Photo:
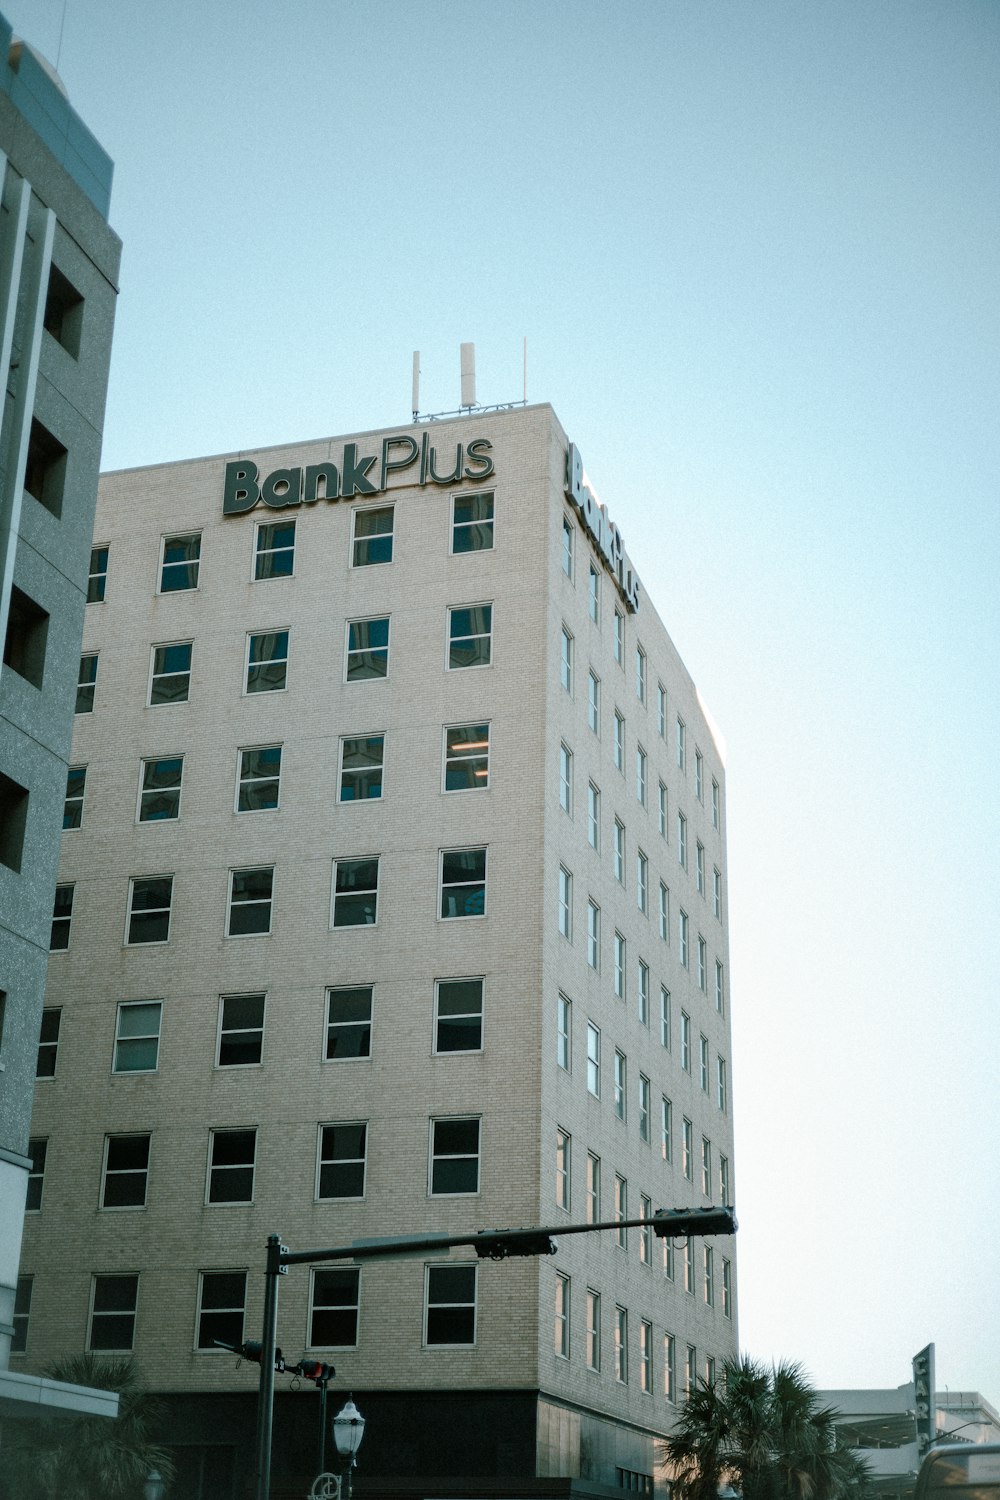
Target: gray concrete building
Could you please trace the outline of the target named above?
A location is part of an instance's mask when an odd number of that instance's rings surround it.
[[[17,1279],[25,1202],[43,1162],[28,1151],[37,1058],[89,566],[120,246],[107,221],[113,164],[71,107],[54,72],[0,17],[0,364],[5,392],[0,427],[0,865],[0,1417],[80,1404],[50,1382],[33,1381],[10,1367],[10,1354],[22,1351],[33,1291],[30,1278]],[[116,1399],[87,1393],[85,1408],[114,1410]]]
[[[134,1353],[146,1384],[165,1395],[178,1474],[173,1496],[236,1495],[251,1469],[257,1367],[217,1347],[260,1337],[265,1239],[274,1231],[296,1251],[376,1236],[596,1221],[733,1199],[724,759],[700,697],[550,406],[539,405],[105,475],[101,484],[49,972],[42,1063],[32,1130],[36,1167],[21,1270],[34,1287],[22,1358],[26,1369],[78,1349]],[[652,1491],[663,1481],[656,1449],[688,1387],[737,1351],[735,1242],[721,1237],[675,1244],[636,1229],[564,1237],[555,1256],[493,1263],[469,1257],[293,1269],[282,1282],[277,1335],[286,1357],[325,1360],[368,1419],[357,1482],[371,1495]],[[317,1394],[276,1377],[275,1477],[315,1473]]]

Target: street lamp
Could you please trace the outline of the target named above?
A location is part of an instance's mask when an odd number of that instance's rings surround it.
[[[365,1421],[351,1397],[332,1420],[334,1442],[344,1466],[344,1492],[341,1500],[351,1500],[351,1471],[356,1463],[356,1455],[364,1434]]]
[[[143,1484],[144,1500],[164,1500],[166,1493],[166,1485],[158,1470],[152,1469]]]

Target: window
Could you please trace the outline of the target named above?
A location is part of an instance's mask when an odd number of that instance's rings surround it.
[[[704,1196],[711,1199],[712,1195],[712,1149],[710,1140],[703,1136],[701,1154],[702,1161],[701,1168],[701,1191]]]
[[[709,1091],[709,1047],[708,1038],[702,1033],[699,1039],[699,1067],[700,1087],[706,1095]]]
[[[587,1082],[588,1092],[595,1097],[600,1097],[601,1089],[601,1034],[599,1028],[592,1023],[588,1021],[587,1032]]]
[[[624,666],[624,617],[620,608],[616,605],[614,609],[613,648],[615,661],[620,665]]]
[[[652,1252],[653,1232],[652,1225],[647,1222],[640,1227],[639,1246],[640,1262],[645,1265],[652,1265]],[[640,1197],[640,1218],[647,1220],[652,1219],[652,1208],[651,1199],[643,1193]]]
[[[139,821],[160,821],[175,820],[179,817],[183,766],[183,756],[177,756],[159,759],[143,759],[137,817]]]
[[[77,688],[75,712],[80,714],[93,712],[99,659],[99,653],[86,653],[81,655]]]
[[[31,1165],[29,1170],[25,1203],[25,1212],[40,1211],[42,1203],[43,1184],[47,1152],[47,1140],[42,1138],[31,1138],[28,1144],[28,1154],[31,1159]]]
[[[638,908],[645,916],[648,912],[648,858],[640,848],[636,855],[636,892]]]
[[[91,548],[86,603],[105,601],[109,554],[108,546]]]
[[[491,550],[494,545],[494,492],[485,491],[466,495],[454,495],[452,505],[452,553],[459,554],[479,550]]]
[[[635,656],[635,679],[636,695],[639,701],[645,704],[646,700],[646,654],[641,646],[637,646]]]
[[[696,841],[696,880],[698,892],[704,897],[706,893],[705,848],[700,841]]]
[[[658,831],[663,838],[667,839],[668,819],[668,794],[666,785],[661,780],[658,784]]]
[[[284,630],[249,634],[246,666],[245,689],[246,694],[263,692],[282,691],[286,688],[289,632]]]
[[[643,1319],[640,1324],[640,1387],[643,1393],[652,1395],[652,1324]]]
[[[571,1071],[571,1040],[572,1006],[571,1001],[564,995],[560,993],[557,998],[557,1065],[566,1072]]]
[[[587,1224],[600,1222],[600,1200],[601,1166],[600,1156],[588,1151],[587,1162],[586,1189],[586,1209],[585,1216]]]
[[[685,1240],[683,1252],[684,1264],[684,1287],[687,1294],[694,1296],[695,1290],[694,1255],[694,1246],[692,1240],[689,1238]]]
[[[254,573],[254,581],[291,576],[294,563],[296,524],[294,518],[278,522],[258,523],[256,534]]]
[[[722,1264],[722,1307],[723,1315],[727,1318],[732,1318],[732,1285],[731,1264],[729,1260],[724,1258]]]
[[[261,1064],[264,1025],[265,997],[263,993],[226,995],[220,997],[218,1038],[216,1062],[219,1067],[255,1066]]]
[[[651,1095],[650,1080],[644,1075],[640,1074],[638,1100],[639,1120],[638,1118],[640,1140],[648,1144],[651,1138]]]
[[[717,960],[715,964],[715,1006],[717,1011],[720,1015],[724,1014],[725,1007],[724,986],[724,973],[722,963]]]
[[[726,1156],[720,1155],[719,1165],[720,1185],[720,1201],[725,1207],[731,1204],[730,1193],[729,1162]]]
[[[36,602],[14,585],[10,593],[9,614],[3,652],[3,663],[36,688],[41,689],[43,684],[49,616]]]
[[[554,1335],[554,1349],[557,1357],[568,1359],[570,1355],[570,1323],[571,1285],[570,1276],[557,1272],[555,1292]]]
[[[590,898],[588,904],[587,939],[587,961],[589,966],[597,972],[600,968],[600,907]]]
[[[672,1282],[675,1280],[675,1251],[673,1239],[667,1237],[662,1240],[663,1276]]]
[[[677,765],[682,772],[686,772],[686,725],[679,715],[676,720],[676,735],[675,740]]]
[[[349,621],[347,627],[346,680],[352,682],[386,677],[389,657],[389,616]]]
[[[128,1352],[133,1350],[139,1278],[136,1274],[124,1275],[98,1275],[93,1278],[92,1298],[88,1350],[102,1352],[107,1351]]]
[[[680,1059],[682,1068],[687,1072],[691,1073],[691,1024],[689,1015],[682,1009],[681,1016]]]
[[[572,940],[572,874],[560,865],[559,875],[558,926],[560,934],[569,940]]]
[[[200,1274],[199,1300],[196,1348],[216,1352],[216,1341],[238,1347],[243,1343],[246,1293],[246,1271],[205,1271]]]
[[[687,868],[687,820],[684,814],[678,811],[677,816],[677,852],[678,862],[682,867]]]
[[[666,690],[662,682],[657,683],[657,730],[661,738],[666,738],[667,730],[667,695]]]
[[[642,747],[637,745],[636,752],[636,797],[641,805],[646,806],[647,790],[647,760],[646,753]]]
[[[62,829],[67,830],[80,828],[82,823],[87,771],[86,766],[71,766],[68,770]]]
[[[594,734],[600,736],[600,680],[591,669],[588,674],[588,726]]]
[[[627,1110],[627,1057],[617,1048],[614,1055],[614,1113],[620,1119],[625,1121]]]
[[[699,934],[697,940],[697,952],[698,956],[697,969],[698,986],[703,992],[707,992],[707,945],[705,939]]]
[[[314,1268],[312,1274],[309,1341],[309,1347],[357,1347],[360,1298],[360,1268],[340,1265],[323,1269]]]
[[[483,994],[484,982],[482,978],[437,980],[435,1002],[435,1052],[439,1054],[477,1052],[483,1049]]]
[[[231,870],[227,936],[236,936],[269,934],[271,927],[273,888],[273,866]]]
[[[479,1189],[480,1151],[480,1119],[474,1117],[435,1119],[431,1121],[430,1194],[437,1195],[477,1194]]]
[[[587,824],[587,831],[588,843],[596,852],[600,853],[600,790],[591,781],[588,785]]]
[[[722,878],[721,873],[717,867],[713,869],[713,912],[715,917],[721,920],[722,914]]]
[[[659,936],[665,942],[669,942],[669,891],[664,882],[660,880],[659,887]]]
[[[561,630],[560,669],[560,679],[562,687],[571,695],[573,691],[573,649],[574,643],[572,634],[563,626]]]
[[[572,817],[573,773],[573,753],[563,742],[560,746],[559,759],[559,795],[560,807]]]
[[[672,1103],[664,1094],[661,1098],[661,1158],[668,1163],[673,1160],[672,1137]]]
[[[588,1369],[599,1372],[601,1365],[601,1300],[600,1293],[592,1289],[588,1289],[586,1297],[586,1357]]]
[[[56,1066],[61,1017],[61,1008],[47,1007],[42,1011],[36,1069],[36,1077],[40,1079],[56,1076]]]
[[[239,770],[236,809],[237,813],[277,809],[279,804],[282,746],[280,744],[242,748],[239,753]]]
[[[480,917],[486,916],[486,893],[487,849],[477,848],[445,850],[441,851],[440,900],[439,912],[442,919]]]
[[[110,1135],[105,1138],[105,1155],[101,1199],[101,1208],[145,1208],[147,1189],[150,1147],[150,1134]]]
[[[660,996],[660,1035],[661,1045],[669,1051],[672,1045],[671,1002],[671,996],[669,991],[666,987],[661,985]]]
[[[676,1344],[675,1335],[665,1332],[663,1340],[664,1362],[664,1393],[666,1401],[676,1402]]]
[[[477,1267],[475,1263],[426,1266],[426,1300],[424,1341],[426,1346],[471,1346],[475,1344]]]
[[[721,1113],[727,1113],[727,1072],[726,1059],[720,1055],[716,1055],[716,1064],[717,1106]]]
[[[693,1126],[691,1120],[685,1117],[682,1122],[682,1169],[684,1177],[689,1181],[693,1181]]]
[[[43,327],[66,351],[73,359],[78,359],[83,318],[84,298],[53,262],[50,267],[43,319]]]
[[[376,924],[378,910],[379,856],[360,858],[334,860],[334,888],[332,926],[337,927]]]
[[[625,827],[617,817],[614,821],[613,840],[613,871],[615,879],[624,886],[625,882]]]
[[[151,1072],[157,1069],[162,1010],[162,1001],[142,1001],[119,1004],[118,1008],[113,1069],[114,1073]]]
[[[356,509],[353,514],[352,564],[354,568],[390,563],[393,558],[394,524],[394,507],[390,505],[366,509]]]
[[[160,593],[196,590],[199,582],[201,533],[183,534],[163,537],[160,576]]]
[[[191,642],[179,642],[153,646],[151,652],[151,671],[148,702],[149,706],[176,704],[188,701],[190,685],[193,647]]]
[[[625,1001],[626,995],[626,941],[621,932],[616,930],[613,949],[614,955],[613,969],[614,975],[614,992],[617,998]]]
[[[615,1174],[613,1219],[617,1226],[616,1231],[616,1245],[624,1251],[627,1247],[627,1228],[624,1222],[627,1218],[627,1180],[620,1174]]]
[[[712,827],[718,830],[720,827],[720,790],[718,782],[713,777],[712,786]]]
[[[712,1356],[706,1356],[705,1369],[705,1380],[707,1385],[714,1389],[716,1384],[716,1359]]]
[[[564,513],[562,521],[562,540],[561,561],[562,571],[569,579],[573,578],[574,530],[573,522],[570,517]]]
[[[558,1206],[568,1211],[570,1207],[571,1163],[571,1137],[564,1129],[556,1128],[556,1159],[555,1198]]]
[[[447,666],[450,670],[489,666],[492,658],[492,604],[484,603],[476,605],[453,607],[448,610],[448,633],[449,645]]]
[[[74,895],[74,884],[61,884],[56,886],[51,929],[50,951],[65,951],[69,947]]]
[[[695,793],[698,801],[704,803],[704,762],[701,752],[696,749],[695,754]]]
[[[715,1303],[715,1288],[714,1251],[712,1246],[705,1244],[703,1248],[703,1292],[705,1304],[713,1307]]]
[[[625,739],[625,722],[623,717],[616,709],[614,718],[613,761],[616,769],[624,775]]]
[[[373,986],[360,986],[332,987],[327,990],[327,1006],[325,1056],[326,1060],[351,1060],[370,1057],[373,1004]]]
[[[683,1395],[686,1401],[695,1393],[697,1378],[697,1352],[694,1346],[688,1345],[686,1351]]]
[[[130,880],[126,941],[128,945],[168,942],[171,913],[173,876],[169,875],[148,876]]]
[[[256,1129],[240,1130],[214,1130],[210,1132],[209,1166],[206,1202],[210,1204],[223,1204],[253,1201],[255,1169]]]
[[[365,1193],[367,1135],[367,1123],[362,1121],[322,1125],[319,1132],[316,1196],[318,1200],[347,1199],[362,1199]]]
[[[589,565],[588,594],[588,610],[590,618],[595,624],[599,624],[600,616],[600,575],[597,567],[592,561]]]
[[[628,1338],[628,1314],[626,1309],[620,1305],[616,1305],[615,1324],[615,1377],[617,1382],[625,1384],[628,1380],[627,1344]]]
[[[687,913],[681,908],[679,914],[678,934],[679,940],[679,961],[686,969],[689,965],[689,921]]]
[[[489,782],[490,725],[486,723],[445,727],[445,767],[444,788],[445,792],[487,789]]]
[[[367,736],[342,738],[340,744],[341,764],[339,798],[341,802],[381,799],[382,793],[384,746],[384,734],[376,734]]]

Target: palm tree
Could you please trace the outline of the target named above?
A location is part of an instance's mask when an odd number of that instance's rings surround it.
[[[159,1401],[140,1386],[132,1359],[100,1359],[88,1353],[55,1363],[46,1370],[47,1377],[59,1381],[119,1393],[119,1418],[84,1416],[66,1419],[55,1426],[12,1428],[4,1447],[4,1478],[9,1486],[7,1493],[19,1500],[133,1500],[142,1494],[142,1484],[153,1468],[169,1481],[175,1469],[168,1453],[150,1440],[150,1431],[160,1421],[162,1410]]]
[[[702,1380],[683,1408],[676,1432],[664,1442],[665,1457],[673,1470],[678,1500],[716,1500],[724,1484],[736,1488],[746,1500],[863,1500],[870,1491],[870,1472],[863,1458],[845,1445],[836,1426],[834,1409],[822,1406],[799,1365],[785,1362],[771,1368],[744,1355],[740,1362],[726,1362],[722,1382],[714,1388]]]

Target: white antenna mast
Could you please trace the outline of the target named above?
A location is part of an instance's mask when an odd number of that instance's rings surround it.
[[[523,404],[527,406],[527,337],[524,335],[523,342]]]
[[[461,386],[460,405],[463,409],[476,407],[475,344],[470,342],[463,342],[460,347],[461,363]]]
[[[413,420],[417,421],[419,414],[420,355],[420,351],[414,351],[412,363],[412,390],[411,401]]]

